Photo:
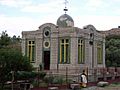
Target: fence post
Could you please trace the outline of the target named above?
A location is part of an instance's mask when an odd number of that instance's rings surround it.
[[[87,69],[87,85],[88,83],[88,76],[89,78],[88,73],[88,66]]]
[[[95,83],[97,80],[97,70],[98,69],[94,68],[94,79]]]
[[[68,67],[66,67],[66,85],[68,82]]]
[[[106,80],[106,75],[105,77],[106,71],[104,67],[103,70],[103,80]]]
[[[14,71],[11,71],[12,76],[12,80],[11,84],[12,88],[11,86],[12,90],[15,88],[13,88],[14,84],[13,86],[14,78]]]
[[[49,80],[48,81],[48,86],[51,86],[52,82],[51,78],[54,77],[52,75],[52,71],[49,71],[48,76]]]
[[[80,72],[78,72],[78,83],[80,83]]]

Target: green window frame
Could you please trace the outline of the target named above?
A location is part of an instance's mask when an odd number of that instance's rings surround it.
[[[103,47],[101,42],[99,43],[97,43],[97,63],[99,64],[103,64]]]
[[[78,41],[78,64],[84,64],[85,62],[85,40],[83,38],[79,38]]]
[[[35,62],[35,41],[31,40],[31,42],[29,39],[27,46],[27,55],[29,58],[30,62]]]
[[[59,56],[59,63],[62,64],[69,64],[70,62],[70,40],[68,39],[60,39],[60,43]]]

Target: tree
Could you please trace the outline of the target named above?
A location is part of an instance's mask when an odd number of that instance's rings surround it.
[[[7,31],[2,31],[0,38],[0,85],[2,89],[3,90],[4,83],[9,80],[11,80],[12,74],[14,72],[15,77],[17,73],[21,71],[31,71],[33,70],[33,66],[30,64],[29,59],[25,56],[22,55],[21,50],[21,43],[20,45],[21,40],[20,36],[16,37],[15,35],[11,38],[7,33]]]
[[[18,38],[15,34],[11,39],[12,44],[20,43],[21,41],[21,39],[19,35]]]
[[[11,48],[15,48],[21,51],[21,39],[19,35],[18,38],[15,34],[13,37],[10,37],[7,33],[7,31],[2,31],[0,38],[0,48],[3,48],[7,47]]]
[[[120,65],[120,53],[119,55],[120,51],[120,36],[118,35],[119,36],[115,35],[109,35],[111,36],[107,36],[106,39],[106,66],[109,67],[114,66],[115,67],[119,67]]]
[[[32,71],[33,69],[32,65],[30,64],[29,59],[25,56],[23,56],[21,52],[19,50],[7,48],[4,48],[0,49],[0,82],[3,89],[4,84],[6,81],[11,80],[11,71],[17,72],[20,71]]]
[[[5,47],[10,44],[11,40],[12,39],[8,36],[7,31],[2,31],[2,33],[0,39],[0,48]]]

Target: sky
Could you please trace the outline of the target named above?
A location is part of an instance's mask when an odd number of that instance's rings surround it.
[[[0,0],[0,35],[1,33],[1,32],[6,30],[9,36],[14,36],[12,35],[21,36],[22,31],[29,31],[33,30],[33,31],[37,30],[39,26],[45,23],[51,23],[56,24],[57,19],[63,14],[65,13],[63,10],[65,6],[65,0]],[[67,6],[68,10],[67,14],[71,16],[73,18],[75,27],[83,28],[85,26],[90,24],[94,25],[97,30],[109,30],[113,28],[118,28],[116,27],[120,26],[120,0],[67,0],[68,2],[66,6]]]

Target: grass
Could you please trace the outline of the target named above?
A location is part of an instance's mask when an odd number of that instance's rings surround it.
[[[120,82],[116,82],[118,83],[113,83],[107,86],[103,87],[98,87],[101,88],[103,88],[99,90],[118,90],[119,87],[120,89]]]
[[[113,87],[120,87],[120,83],[118,82],[116,83],[111,84],[108,86]]]

